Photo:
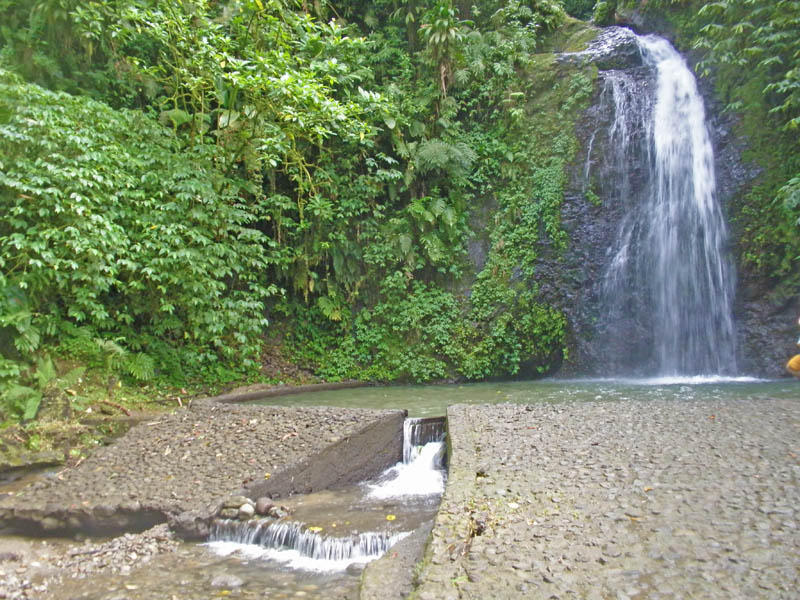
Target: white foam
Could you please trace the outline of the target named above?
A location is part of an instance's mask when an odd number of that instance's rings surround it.
[[[717,375],[705,375],[687,376],[675,375],[673,376],[661,376],[652,378],[632,379],[621,379],[615,380],[621,383],[635,385],[646,385],[650,386],[669,385],[695,385],[718,384],[743,383],[758,383],[765,382],[768,380],[745,376],[740,376],[736,377]]]
[[[266,548],[258,545],[232,541],[212,541],[204,544],[216,555],[224,557],[234,555],[249,560],[267,560],[276,562],[288,568],[323,573],[327,573],[341,571],[354,564],[365,564],[379,558],[383,553],[353,556],[348,558],[332,559],[313,558],[305,555],[295,549],[279,548]],[[411,532],[401,532],[390,537],[390,546],[408,536]]]
[[[368,498],[383,499],[414,496],[422,496],[441,495],[444,490],[444,472],[441,466],[441,459],[444,448],[444,442],[429,442],[423,446],[419,452],[410,463],[399,463],[382,474],[379,483],[369,485]]]
[[[749,383],[768,383],[776,380],[765,379],[749,376],[728,376],[708,374],[695,376],[677,375],[660,376],[648,378],[625,377],[601,378],[550,379],[545,380],[549,382],[569,384],[593,384],[598,383],[602,384],[642,386],[689,385],[724,384]]]

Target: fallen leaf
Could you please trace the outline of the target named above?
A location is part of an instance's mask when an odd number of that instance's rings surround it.
[[[389,514],[386,516],[386,520],[390,521],[394,521],[396,518],[397,517],[393,514]]]
[[[323,528],[318,526],[313,526],[306,528],[309,530],[307,531],[315,532],[319,532],[323,530]]]

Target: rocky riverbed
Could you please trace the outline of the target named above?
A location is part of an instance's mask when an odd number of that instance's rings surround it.
[[[61,470],[0,500],[0,525],[6,534],[18,533],[60,536],[40,541],[9,535],[0,538],[0,598],[42,598],[64,578],[93,577],[116,573],[126,574],[157,556],[177,548],[176,534],[191,539],[203,539],[210,523],[226,499],[233,495],[280,498],[291,494],[346,485],[378,473],[401,459],[404,411],[326,408],[322,407],[300,408],[230,405],[199,401],[190,409],[155,417],[138,425],[110,446],[99,449],[82,464]],[[63,536],[85,538],[87,534],[114,536],[104,541],[71,541]],[[123,597],[136,598],[135,590]]]
[[[412,570],[415,600],[483,598],[795,598],[800,585],[800,532],[797,525],[800,502],[800,400],[602,401],[548,405],[461,405],[449,407],[450,475],[423,562]],[[104,598],[141,599],[160,596],[136,580],[168,576],[194,553],[163,524],[137,534],[128,533],[105,541],[71,541],[0,538],[0,598],[65,600],[104,586]],[[305,422],[336,428],[338,423],[353,436],[360,426],[345,424],[358,415],[345,409],[274,412],[272,439],[247,445],[248,429],[251,408],[273,410],[269,407],[227,407],[220,413],[202,408],[189,422],[206,436],[223,427],[241,428],[241,441],[251,452],[232,453],[230,463],[244,465],[259,451],[274,465],[281,455],[301,464],[309,451],[337,444],[310,425],[308,435],[300,433]],[[269,585],[209,562],[202,578],[184,573],[186,598],[211,596],[262,597]],[[411,589],[411,565],[400,545],[364,572],[362,597],[404,597]],[[91,489],[116,485],[102,466],[109,455],[102,453],[84,463],[85,472],[76,481],[90,481],[92,471],[100,476]],[[356,590],[336,592],[315,581],[297,592],[301,598],[356,598]],[[181,428],[152,435],[152,456],[163,456],[167,449],[179,447]],[[354,422],[373,418],[375,413],[366,410]],[[191,497],[193,478],[182,481]],[[205,458],[220,461],[217,449]],[[156,430],[146,423],[132,430]],[[149,476],[156,477],[164,467],[155,467]],[[231,485],[243,476],[235,471]],[[122,448],[133,448],[123,437]],[[37,490],[56,489],[42,484]]]
[[[800,402],[781,400],[694,402],[599,402],[559,405],[452,406],[448,411],[451,446],[450,475],[414,599],[441,600],[461,598],[796,598],[800,583],[800,532],[798,526],[800,492]]]

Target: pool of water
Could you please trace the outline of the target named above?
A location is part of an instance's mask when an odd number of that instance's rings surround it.
[[[611,401],[637,399],[647,401],[683,401],[751,398],[800,398],[800,382],[794,379],[778,380],[763,380],[745,377],[736,378],[703,377],[677,378],[645,379],[549,379],[530,381],[464,384],[369,387],[307,393],[254,401],[258,404],[290,406],[334,406],[384,409],[389,408],[407,409],[410,417],[444,416],[447,406],[455,404],[491,404],[504,402],[527,403],[582,401]]]

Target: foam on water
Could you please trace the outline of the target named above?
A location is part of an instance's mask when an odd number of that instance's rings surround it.
[[[659,386],[682,385],[701,385],[763,383],[768,383],[772,380],[746,376],[700,375],[690,376],[663,376],[648,378],[594,378],[557,380],[567,384],[603,384],[631,386]]]
[[[367,532],[343,537],[324,535],[306,528],[302,523],[262,520],[243,522],[223,520],[217,522],[206,545],[215,553],[221,556],[237,555],[248,560],[260,559],[275,561],[288,568],[319,572],[332,572],[342,570],[353,564],[364,564],[380,557],[394,544],[407,536],[410,532]]]
[[[355,564],[365,564],[378,558],[384,553],[354,556],[346,558],[318,558],[306,556],[299,550],[291,548],[266,548],[256,544],[233,541],[220,540],[207,542],[205,546],[218,556],[227,557],[235,554],[247,560],[267,560],[276,562],[287,568],[322,573],[330,573],[342,571]],[[391,545],[406,537],[411,532],[402,532],[390,537]]]
[[[445,475],[442,465],[444,450],[444,442],[429,442],[421,447],[418,451],[412,449],[408,454],[411,458],[411,462],[401,462],[387,470],[379,479],[378,484],[368,484],[368,498],[381,499],[416,496],[427,496],[440,495],[444,492]]]

